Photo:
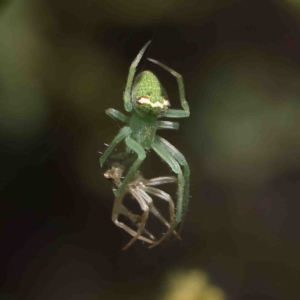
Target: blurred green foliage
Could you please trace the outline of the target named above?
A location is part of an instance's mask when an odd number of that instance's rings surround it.
[[[299,254],[300,132],[300,30],[298,1],[191,1],[174,0],[162,1],[31,0],[1,2],[0,39],[0,117],[2,182],[10,186],[0,208],[7,238],[2,242],[5,262],[9,264],[10,280],[4,288],[22,299],[66,299],[76,297],[80,299],[157,299],[167,285],[163,278],[178,268],[205,270],[208,276],[199,271],[175,273],[169,293],[176,290],[173,299],[180,294],[183,281],[191,300],[207,289],[222,299],[228,294],[234,299],[293,299],[298,293]],[[191,166],[191,196],[190,207],[182,234],[183,241],[150,251],[142,245],[136,245],[125,254],[118,251],[124,242],[110,220],[113,196],[98,164],[99,155],[121,126],[105,115],[105,109],[111,107],[124,111],[122,98],[129,66],[139,49],[150,39],[154,39],[147,55],[166,64],[183,75],[188,100],[191,107],[191,118],[180,121],[179,132],[161,131],[161,135],[182,151]],[[165,84],[173,108],[179,107],[176,81],[162,70],[142,62],[141,69],[151,68]],[[168,167],[149,153],[142,172],[147,177],[169,174]],[[34,158],[34,166],[23,168],[28,155]],[[216,287],[207,280],[209,275],[220,288]],[[35,219],[42,220],[35,228]]]
[[[165,300],[180,300],[184,299],[195,300],[224,300],[226,299],[224,291],[211,283],[206,273],[196,269],[191,269],[189,270],[180,270],[170,272],[168,278],[168,282],[166,286],[165,295],[162,299]]]

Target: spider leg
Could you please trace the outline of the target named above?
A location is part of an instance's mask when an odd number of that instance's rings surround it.
[[[145,228],[145,225],[148,218],[149,212],[149,208],[144,198],[141,190],[130,189],[130,191],[140,205],[141,209],[144,211],[141,217],[140,223],[138,227],[138,229],[136,233],[126,246],[121,249],[124,250],[125,250],[129,248],[137,239],[141,239],[142,237],[141,235]]]
[[[174,223],[167,231],[162,238],[159,239],[152,247],[157,245],[162,241],[170,234],[172,233],[175,228],[180,222],[182,217],[184,197],[185,179],[179,164],[175,158],[174,157],[171,151],[166,147],[164,145],[158,137],[156,136],[154,141],[152,145],[153,150],[170,166],[173,171],[173,172],[177,174],[178,181],[177,200],[176,218]]]
[[[134,237],[138,234],[128,226],[125,224],[117,220],[119,215],[122,211],[122,202],[124,195],[124,193],[122,196],[115,198],[112,215],[112,220],[116,225],[124,230],[132,236]],[[149,239],[142,236],[139,236],[139,239],[149,243],[153,245],[154,241]],[[125,250],[124,248],[127,247],[126,250],[128,247],[128,243],[127,246],[126,246],[122,249]]]
[[[127,146],[125,151],[112,154],[110,155],[111,159],[122,161],[122,164],[125,165],[130,165],[135,161],[136,157],[135,155],[129,147]]]
[[[172,225],[175,220],[175,210],[174,203],[171,196],[167,193],[159,189],[151,187],[145,187],[144,190],[147,193],[163,200],[167,201],[169,205],[170,221],[170,222]],[[156,209],[154,205],[153,204],[154,208],[155,208],[153,212],[167,227],[171,227],[169,225],[165,224],[166,222],[166,221]]]
[[[117,145],[118,144],[123,140],[130,135],[131,131],[132,130],[128,127],[126,126],[122,128],[113,140],[104,153],[101,157],[100,160],[100,162],[101,168],[111,153]]]
[[[153,202],[152,198],[147,194],[145,189],[141,190],[141,188],[138,192],[148,205],[151,213],[152,213],[164,224],[169,228],[170,228],[170,225],[159,212],[154,205]],[[156,192],[158,191],[164,193],[163,197],[167,196],[167,198],[171,197],[166,193],[154,188],[149,188],[151,189],[155,189],[150,191],[157,196],[161,198],[162,194],[161,193],[160,196],[157,195],[160,194]],[[173,199],[171,199],[173,206],[173,212],[172,210],[171,218],[173,222],[175,221],[174,214],[174,204],[172,200]],[[175,234],[178,238],[178,236],[175,230],[174,229],[173,234]],[[156,190],[158,190],[157,191],[153,191]]]
[[[184,182],[185,182],[184,186],[183,205],[182,203],[183,209],[183,210],[181,218],[181,228],[185,217],[185,216],[187,212],[189,200],[189,185],[190,169],[188,164],[185,158],[181,152],[173,146],[173,145],[163,138],[157,136],[157,138],[166,150],[170,152],[183,168],[185,170],[183,171],[184,177]],[[180,228],[179,231],[177,232],[180,232]]]
[[[143,147],[138,143],[134,140],[128,136],[125,141],[127,146],[132,150],[137,153],[138,157],[133,164],[127,173],[120,186],[114,193],[116,197],[119,197],[123,192],[135,173],[139,168],[141,164],[146,157],[146,153]]]
[[[156,188],[150,187],[145,187],[144,190],[147,193],[155,196],[168,202],[169,206],[170,221],[171,225],[174,223],[175,219],[175,215],[174,210],[175,212],[174,203],[170,195],[163,191]],[[153,204],[154,209],[153,210],[153,214],[157,216],[167,227],[170,227],[169,223],[166,222],[166,221],[156,209],[154,205]]]
[[[140,215],[137,215],[132,213],[123,205],[122,204],[120,214],[122,214],[128,218],[135,226],[139,227],[140,225],[141,218]],[[145,228],[144,227],[143,233],[145,233],[148,237],[154,241],[156,240],[156,239],[151,232],[150,232]],[[137,238],[140,239],[140,238],[141,237]]]
[[[151,213],[156,217],[164,224],[165,224],[169,229],[170,225],[159,212],[154,205],[152,198],[146,193],[146,189],[140,191],[147,203],[149,207]],[[174,206],[173,208],[173,214],[172,216],[171,214],[171,219],[173,215],[173,219],[174,219]]]
[[[131,149],[127,147],[126,146],[126,150],[125,151],[116,153],[111,155],[111,158],[114,159],[119,160],[123,160],[129,156],[131,152]]]
[[[155,196],[159,198],[168,202],[169,204],[170,223],[168,223],[164,217],[160,214],[156,207],[155,207],[153,203],[152,206],[149,205],[151,213],[152,213],[168,228],[169,228],[174,224],[175,220],[175,212],[174,203],[171,196],[165,192],[159,189],[151,187],[145,187],[144,190],[147,193]],[[180,238],[177,234],[177,233],[174,229],[173,234],[175,235],[179,238]]]
[[[186,100],[185,96],[184,85],[182,75],[178,73],[172,69],[156,60],[149,58],[148,59],[148,60],[158,65],[169,72],[174,76],[176,77],[178,85],[179,91],[180,100],[183,110],[173,109],[167,109],[163,115],[164,117],[179,118],[188,117],[190,114],[189,106],[187,101]]]
[[[166,177],[161,176],[163,177],[158,177],[146,180],[146,184],[144,185],[151,186],[155,186],[168,183],[175,183],[177,182],[177,178],[173,176],[164,176]]]
[[[132,110],[131,95],[132,86],[134,77],[136,70],[136,68],[142,57],[147,48],[151,42],[151,41],[152,40],[148,41],[140,51],[137,56],[132,63],[130,67],[125,90],[123,98],[124,100],[125,111],[129,112]]]
[[[129,123],[130,117],[126,116],[122,113],[119,111],[112,108],[108,108],[110,109],[105,110],[105,113],[112,118],[112,119],[121,121],[127,123]]]
[[[111,169],[107,170],[104,176],[107,178],[113,179],[115,185],[118,187],[120,186],[121,182],[120,180],[124,171],[124,166],[118,163],[113,163]],[[121,202],[117,202],[116,205],[117,206],[116,213],[119,209],[119,214],[122,214],[128,218],[135,226],[139,227],[141,223],[141,217],[138,215],[132,213],[123,205],[119,203],[121,203],[123,199],[121,199]],[[156,239],[149,231],[144,228],[143,233],[144,231],[146,235],[148,235],[154,242]],[[128,188],[127,186],[126,192],[130,191],[130,184]]]
[[[175,130],[179,129],[179,124],[178,122],[166,121],[158,121],[157,124],[157,129],[170,129]]]

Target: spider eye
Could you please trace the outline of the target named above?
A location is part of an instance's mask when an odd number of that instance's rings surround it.
[[[137,103],[142,104],[142,105],[145,104],[150,104],[150,102],[149,98],[145,97],[140,97],[137,101]]]
[[[164,105],[168,107],[170,107],[170,103],[169,100],[164,98],[163,101]]]

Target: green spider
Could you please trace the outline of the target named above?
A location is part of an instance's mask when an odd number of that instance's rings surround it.
[[[150,248],[158,244],[171,234],[177,225],[182,222],[186,214],[189,200],[189,184],[190,168],[184,156],[171,144],[166,140],[156,134],[157,129],[171,129],[176,130],[180,127],[178,122],[166,121],[158,120],[163,117],[172,118],[182,118],[190,116],[189,106],[185,98],[184,86],[182,76],[173,70],[158,61],[148,58],[148,60],[158,65],[168,71],[177,78],[181,105],[183,109],[169,109],[170,105],[166,92],[156,76],[151,71],[144,71],[137,75],[133,84],[134,77],[136,72],[136,68],[151,41],[149,41],[140,51],[137,56],[131,64],[124,94],[124,100],[125,110],[132,113],[131,117],[126,116],[122,113],[112,108],[106,110],[106,114],[114,119],[128,124],[119,131],[100,159],[100,165],[103,166],[107,159],[118,144],[124,140],[127,145],[125,155],[135,151],[137,158],[130,168],[123,180],[121,185],[114,191],[115,196],[119,197],[126,192],[126,188],[146,157],[146,150],[152,149],[167,163],[178,178],[176,217],[174,223],[160,239],[153,245]],[[183,171],[180,167],[183,166]]]

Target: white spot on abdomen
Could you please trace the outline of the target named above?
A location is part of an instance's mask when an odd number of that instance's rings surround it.
[[[156,101],[158,102],[151,102],[149,98],[143,97],[141,97],[137,102],[140,104],[146,104],[154,108],[157,107],[164,108],[166,106],[170,106],[170,102],[166,99],[163,100],[163,103]]]

